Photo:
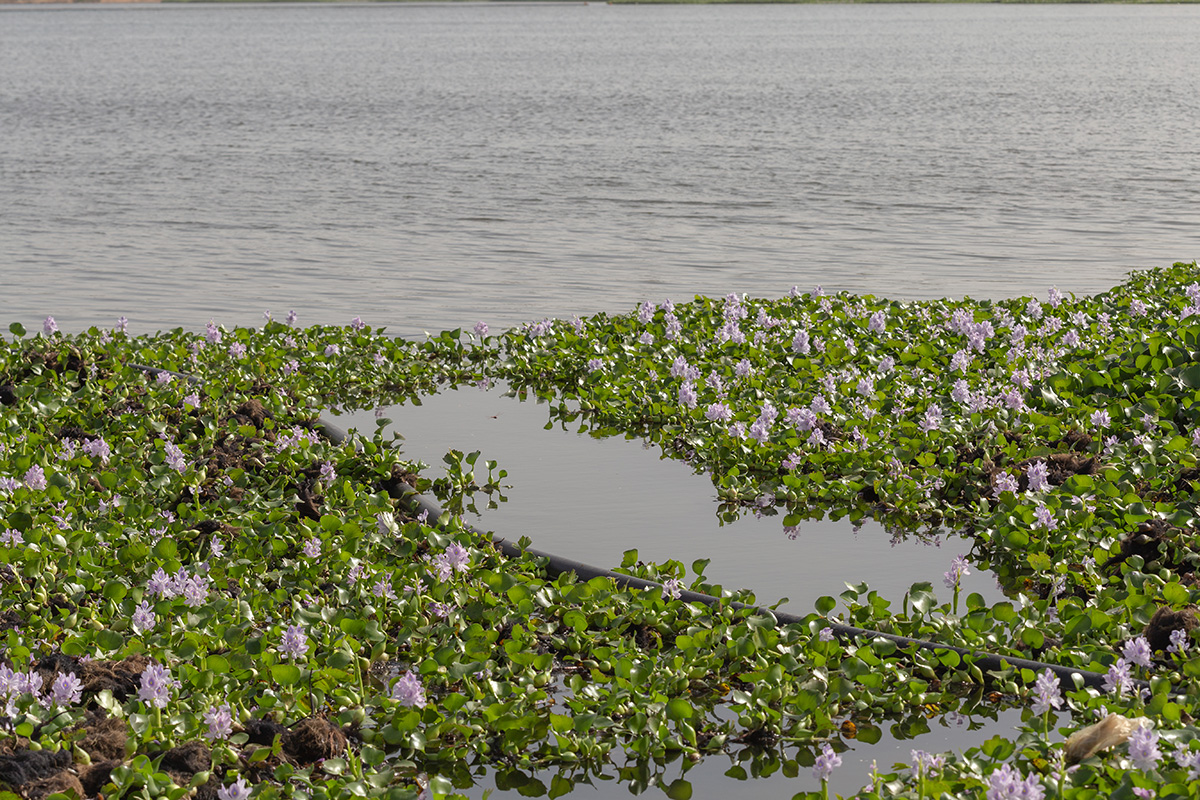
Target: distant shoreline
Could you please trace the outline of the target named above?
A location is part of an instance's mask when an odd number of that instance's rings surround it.
[[[1051,5],[1164,5],[1197,4],[1200,0],[579,0],[578,5],[597,4],[638,4],[653,5],[676,4],[725,4],[729,5],[782,4],[965,4]],[[0,5],[35,5],[158,4],[219,3],[239,4],[244,3],[287,3],[296,2],[332,4],[369,2],[383,4],[427,3],[431,0],[1,0]],[[535,4],[560,5],[562,0],[519,0],[520,4]],[[474,2],[477,0],[432,0],[440,3]],[[507,0],[485,0],[485,2],[507,2]]]

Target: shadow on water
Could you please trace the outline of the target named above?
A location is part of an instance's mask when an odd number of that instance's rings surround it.
[[[449,450],[480,451],[477,478],[485,478],[484,461],[494,461],[509,474],[501,482],[506,502],[479,510],[473,525],[512,540],[529,535],[535,548],[605,568],[618,567],[625,551],[636,548],[645,561],[710,559],[705,578],[730,590],[751,589],[761,605],[791,597],[785,609],[806,614],[820,595],[838,596],[851,583],[866,583],[895,606],[914,582],[929,581],[938,589],[953,556],[970,551],[970,541],[945,533],[939,538],[894,535],[876,521],[805,521],[793,538],[784,530],[781,516],[746,516],[722,525],[715,491],[709,479],[636,439],[599,438],[552,423],[548,404],[517,401],[501,392],[464,388],[421,399],[422,405],[391,406],[381,411],[390,422],[383,435],[402,434],[401,449],[408,458],[433,465],[423,473],[432,480],[442,476],[442,456]],[[634,762],[610,765],[600,775],[552,770],[531,775],[484,766],[460,766],[455,784],[471,798],[492,788],[491,798],[556,795],[570,787],[572,795],[601,800],[639,794],[673,797],[718,796],[775,798],[821,787],[811,773],[812,753],[805,749],[775,747],[774,751],[749,748],[693,763],[680,759],[662,764]],[[911,760],[911,750],[961,750],[1016,728],[1021,710],[995,708],[981,698],[964,699],[957,709],[916,709],[904,719],[886,721],[844,739],[843,765],[830,780],[830,794],[852,795],[869,781],[873,760],[882,772]],[[1003,598],[992,575],[974,568],[962,580],[963,593],[979,592],[990,603]],[[337,425],[369,434],[377,428],[375,412],[360,411],[333,418]]]

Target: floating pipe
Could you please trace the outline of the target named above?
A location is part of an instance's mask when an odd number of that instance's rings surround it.
[[[1040,672],[1048,669],[1067,686],[1081,686],[1103,689],[1107,674],[1009,656],[980,652],[956,646],[855,627],[827,619],[828,628],[842,640],[858,637],[882,638],[893,642],[900,648],[912,647],[940,652],[953,652],[968,659],[982,671],[999,671],[1008,666]],[[506,556],[516,558],[525,553],[547,560],[546,569],[553,576],[573,571],[583,581],[598,577],[611,579],[620,586],[649,590],[663,589],[659,583],[596,567],[549,553],[529,548],[523,549],[505,538],[491,537],[494,545]],[[804,618],[789,613],[732,601],[688,590],[680,590],[680,599],[688,603],[700,603],[711,606],[727,601],[731,608],[747,610],[770,617],[783,624],[803,624]],[[384,486],[390,495],[403,503],[416,515],[426,511],[429,524],[435,524],[445,511],[401,481],[392,481]],[[339,445],[347,438],[347,432],[321,419],[318,424],[319,432]],[[480,537],[489,536],[464,523],[464,528]],[[1149,687],[1148,681],[1134,680],[1135,687]]]

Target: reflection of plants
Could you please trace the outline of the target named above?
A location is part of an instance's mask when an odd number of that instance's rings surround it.
[[[826,789],[841,738],[918,738],[950,713],[994,720],[996,708],[1033,697],[1020,731],[961,753],[932,754],[876,775],[864,797],[978,796],[990,790],[1085,797],[1148,790],[1195,794],[1200,659],[1194,656],[1196,454],[1200,401],[1194,267],[1140,273],[1105,296],[1037,301],[897,303],[851,295],[705,299],[568,323],[548,321],[495,336],[448,331],[421,343],[390,339],[362,324],[298,329],[270,320],[264,327],[130,338],[122,331],[14,333],[0,350],[0,700],[10,721],[5,747],[99,760],[99,725],[120,740],[98,789],[115,796],[180,796],[208,781],[230,797],[253,785],[255,796],[411,796],[423,780],[436,797],[467,788],[485,773],[523,793],[561,795],[606,769],[634,786],[689,796],[688,768],[700,758],[731,758],[731,778],[781,774]],[[638,435],[711,474],[725,515],[778,512],[789,527],[817,515],[881,518],[896,532],[953,527],[974,538],[971,559],[1000,578],[1010,598],[989,606],[977,592],[960,597],[966,559],[946,573],[947,603],[919,579],[897,610],[862,583],[825,599],[796,627],[721,604],[708,609],[675,599],[689,577],[683,563],[648,564],[629,552],[621,569],[665,585],[649,591],[546,575],[537,558],[505,559],[457,518],[478,491],[497,496],[506,472],[474,454],[448,453],[444,477],[426,478],[376,431],[335,447],[313,430],[320,408],[417,401],[423,392],[496,378],[549,401],[553,423],[580,420],[596,435]],[[949,651],[903,650],[888,638],[834,638],[834,612],[842,623],[1112,675],[1112,693],[1080,688],[1014,667],[985,674],[970,659]],[[1152,718],[1160,738],[1056,768],[1063,749],[1051,741],[1052,710],[1078,725],[1109,712]],[[383,490],[393,480],[436,491],[449,511],[435,526],[399,507]],[[752,604],[753,594],[710,585],[695,561],[689,588]],[[204,384],[143,375],[132,362],[195,374]],[[1166,608],[1175,626],[1139,643],[1150,619]]]

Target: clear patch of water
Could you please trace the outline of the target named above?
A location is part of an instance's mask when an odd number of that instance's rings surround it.
[[[636,548],[643,561],[679,560],[689,567],[696,559],[711,559],[704,575],[729,590],[751,589],[761,605],[791,598],[783,607],[793,613],[808,614],[818,596],[837,596],[850,584],[864,583],[897,606],[913,582],[931,581],[943,602],[951,597],[940,581],[956,554],[970,552],[970,541],[950,534],[931,542],[912,537],[896,540],[880,523],[867,519],[859,525],[826,519],[802,523],[794,540],[784,530],[781,516],[746,517],[721,525],[716,494],[709,478],[638,440],[594,437],[558,426],[543,430],[550,418],[547,404],[518,401],[499,392],[465,388],[422,399],[422,404],[387,407],[384,415],[392,421],[384,437],[394,431],[404,437],[401,447],[406,456],[433,466],[425,474],[432,479],[442,476],[442,457],[449,448],[481,452],[476,477],[487,478],[482,461],[493,460],[507,471],[505,501],[471,521],[475,526],[514,541],[525,535],[532,539],[532,547],[603,568],[619,567],[624,552]],[[961,580],[963,593],[979,592],[991,603],[1003,597],[991,574],[974,569]],[[332,418],[336,424],[371,434],[377,422],[371,410]]]

